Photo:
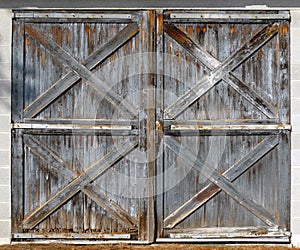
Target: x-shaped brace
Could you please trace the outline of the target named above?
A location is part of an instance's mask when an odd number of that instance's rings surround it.
[[[201,201],[199,203],[193,211],[202,205],[211,198],[215,195],[222,190],[252,213],[262,220],[268,225],[272,227],[278,226],[278,221],[268,211],[255,201],[253,199],[242,193],[231,183],[234,180],[250,166],[252,165],[251,162],[249,164],[243,165],[245,163],[243,159],[241,164],[238,163],[229,170],[222,175],[215,171],[205,164],[192,152],[188,148],[181,144],[175,139],[169,136],[165,136],[165,142],[166,146],[184,160],[185,162],[199,171],[208,179],[213,183],[199,192],[206,192],[207,195],[210,191],[210,195]],[[171,214],[165,221],[166,227],[171,228],[179,222],[185,218],[179,217],[173,219]],[[267,140],[268,145],[270,143],[273,147],[278,144],[278,138],[272,137]],[[266,153],[265,148],[262,152]]]
[[[81,78],[86,80],[86,82],[94,91],[114,105],[119,106],[124,111],[132,116],[136,116],[138,111],[134,105],[123,99],[114,91],[111,89],[110,84],[100,77],[95,75],[90,71],[92,70],[113,52],[138,33],[139,29],[138,24],[132,23],[127,26],[122,30],[105,45],[87,58],[83,64],[79,62],[68,52],[60,46],[43,32],[35,28],[28,24],[26,24],[25,29],[28,34],[37,40],[52,53],[56,54],[58,59],[70,67],[74,71],[69,73],[55,83],[28,106],[24,109],[24,116],[30,118],[35,116],[51,103],[65,91],[76,83]]]
[[[108,153],[100,159],[89,166],[86,170],[81,173],[75,173],[69,165],[50,149],[46,147],[43,143],[31,136],[27,134],[24,138],[25,143],[30,146],[34,154],[42,158],[52,166],[68,180],[70,181],[68,185],[63,188],[43,204],[24,218],[23,227],[28,229],[32,229],[67,201],[80,191],[82,191],[90,197],[97,203],[102,206],[123,222],[129,227],[133,227],[137,224],[137,220],[133,218],[123,209],[113,202],[107,202],[105,196],[101,194],[95,186],[91,182],[103,174],[112,166],[138,145],[138,140],[133,140],[129,138],[119,145],[115,147]]]
[[[246,60],[278,33],[279,26],[276,23],[271,26],[267,26],[263,28],[247,41],[236,51],[221,63],[216,59],[204,50],[201,46],[197,44],[184,33],[177,28],[172,24],[167,23],[164,26],[166,33],[178,42],[182,46],[211,70],[211,72],[200,81],[194,85],[167,108],[165,110],[165,119],[174,119],[195,101],[209,91],[213,87],[222,80],[225,81],[262,112],[270,118],[276,118],[276,108],[271,104],[261,98],[255,91],[251,89],[242,81],[236,77],[232,71]]]

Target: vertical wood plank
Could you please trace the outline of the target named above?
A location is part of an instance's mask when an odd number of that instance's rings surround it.
[[[164,168],[163,164],[164,160],[163,147],[163,126],[164,128],[163,120],[164,98],[163,94],[164,86],[164,51],[163,18],[163,11],[158,9],[156,20],[156,99],[156,118],[155,141],[156,148],[155,150],[156,154],[155,158],[156,158],[156,206],[155,210],[156,212],[156,236],[161,239],[163,235],[163,224],[164,210],[163,203],[164,181],[163,174]]]
[[[12,130],[12,165],[11,169],[12,201],[12,208],[11,212],[12,224],[12,233],[22,233],[23,231],[22,223],[24,216],[24,211],[23,184],[24,180],[23,171],[23,160],[24,154],[22,138],[22,130],[18,129],[16,130]]]
[[[140,240],[146,240],[149,242],[154,242],[155,220],[154,208],[155,202],[155,180],[154,182],[155,174],[155,114],[155,74],[152,73],[155,71],[155,60],[154,56],[155,48],[155,10],[148,10],[143,13],[142,28],[141,32],[142,46],[143,53],[148,53],[147,60],[143,62],[142,76],[144,81],[145,100],[142,100],[143,106],[143,110],[145,110],[145,122],[141,121],[140,133],[142,133],[145,140],[145,149],[147,153],[146,165],[147,181],[147,190],[142,199],[140,204],[141,206],[140,210],[141,212],[140,219],[139,236]],[[141,114],[143,114],[142,110]]]
[[[12,71],[14,72],[12,75],[12,119],[13,122],[22,122],[23,100],[23,90],[24,68],[24,35],[25,37],[24,20],[13,20],[13,40],[12,63]]]
[[[280,143],[279,157],[279,168],[278,175],[279,181],[278,183],[279,187],[279,191],[277,204],[279,205],[279,227],[284,230],[289,231],[291,230],[290,225],[290,217],[291,189],[291,172],[290,168],[291,164],[290,154],[291,150],[290,141],[290,132],[282,131],[280,137]]]
[[[155,10],[149,10],[147,13],[148,22],[147,20],[148,32],[148,52],[152,53],[149,57],[148,72],[151,72],[147,76],[147,125],[146,129],[147,133],[147,151],[148,185],[148,192],[147,225],[148,229],[147,236],[147,240],[150,242],[154,242],[155,238],[155,212],[154,214],[155,198],[155,166],[156,149],[155,140],[155,122],[156,118],[155,101],[155,88],[156,74],[154,73],[156,68],[156,58],[154,57],[155,47],[155,34],[156,36],[155,27],[156,26],[155,21],[156,15]]]

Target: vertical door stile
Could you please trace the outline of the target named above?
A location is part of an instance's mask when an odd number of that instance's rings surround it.
[[[155,132],[156,134],[155,138],[156,142],[156,171],[156,216],[157,226],[156,233],[158,238],[161,238],[163,234],[163,190],[164,182],[163,173],[164,169],[163,164],[164,160],[163,147],[163,126],[164,128],[163,119],[163,110],[164,100],[163,96],[164,68],[163,40],[163,10],[157,10],[156,27],[156,75],[156,128]]]
[[[24,155],[22,136],[22,130],[18,129],[13,129],[11,134],[12,138],[12,163],[11,161],[12,167],[11,177],[12,187],[12,232],[22,232],[22,221],[24,216],[23,211],[24,210],[23,187],[24,178],[23,173],[23,153]],[[23,98],[24,56],[24,20],[16,20],[13,25],[13,46],[14,48],[12,54],[13,61],[12,68],[13,72],[12,77],[12,122],[21,122],[23,118]]]
[[[285,180],[280,182],[281,186],[279,190],[280,190],[278,197],[279,215],[280,228],[282,228],[287,231],[290,231],[290,214],[291,188],[291,171],[286,169],[285,166],[291,166],[291,162],[290,153],[291,151],[290,130],[281,130],[279,135],[281,143],[279,159],[280,168],[279,169],[279,180]],[[289,51],[290,38],[289,21],[284,20],[280,22],[279,35],[279,55],[280,61],[279,70],[280,91],[282,92],[278,100],[280,109],[278,110],[280,122],[290,124],[290,65],[289,67],[290,59],[290,49]]]
[[[147,13],[148,18],[147,22],[149,38],[148,39],[148,47],[149,59],[148,72],[150,73],[145,76],[147,80],[147,105],[146,109],[147,115],[147,124],[146,128],[147,136],[147,156],[148,184],[148,206],[147,211],[148,217],[147,221],[148,227],[147,237],[149,242],[154,242],[155,238],[155,212],[155,190],[156,192],[155,183],[155,168],[156,164],[155,160],[156,156],[155,131],[156,117],[156,105],[155,94],[156,76],[155,71],[156,61],[155,54],[156,50],[155,41],[156,31],[155,33],[156,21],[156,14],[155,10],[149,10]]]
[[[155,76],[154,72],[155,68],[155,60],[154,56],[155,52],[155,10],[151,10],[144,12],[144,18],[142,22],[142,29],[143,65],[142,78],[144,82],[142,86],[145,100],[142,101],[143,105],[140,115],[140,139],[140,143],[145,143],[145,150],[147,153],[146,157],[147,179],[147,190],[145,196],[146,204],[141,204],[142,213],[140,223],[140,240],[146,240],[149,242],[154,242],[155,218],[154,210],[155,182],[155,129]]]

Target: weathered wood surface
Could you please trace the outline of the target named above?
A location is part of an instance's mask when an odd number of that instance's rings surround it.
[[[87,169],[82,173],[81,173],[75,178],[66,186],[61,189],[58,193],[53,196],[48,200],[41,206],[30,214],[25,217],[22,225],[26,228],[32,229],[39,223],[61,206],[92,181],[102,175],[125,155],[130,152],[133,148],[137,146],[137,141],[132,141],[131,139],[127,139],[127,140],[112,150],[106,155],[101,159],[94,163]]]
[[[25,33],[24,25],[24,21],[20,20],[13,23],[13,48],[12,55],[12,69],[14,73],[12,75],[12,79],[13,83],[12,88],[12,96],[15,98],[12,98],[12,122],[21,122],[23,117],[22,111],[24,104],[24,100],[22,95],[24,86],[23,87],[24,75],[24,50],[23,46],[24,42],[24,31]]]
[[[65,75],[48,89],[45,91],[35,100],[24,109],[24,117],[33,117],[39,113],[68,89],[74,85],[81,78],[73,71]],[[134,23],[128,25],[102,47],[97,51],[88,57],[83,64],[88,70],[92,70],[99,64],[135,35],[136,35],[139,30],[138,24]]]
[[[12,141],[16,149],[12,161],[16,166],[12,182],[17,195],[13,197],[13,229],[16,237],[25,238],[32,233],[34,237],[63,237],[64,233],[81,233],[88,238],[115,235],[150,242],[163,237],[180,239],[184,237],[206,238],[201,229],[210,233],[205,236],[210,239],[220,235],[224,238],[247,234],[246,228],[264,237],[285,240],[289,237],[286,233],[289,229],[289,146],[290,124],[289,89],[289,26],[287,12],[273,11],[220,11],[221,16],[215,19],[204,11],[205,18],[199,18],[200,11],[176,10],[90,11],[101,18],[96,19],[82,11],[65,13],[59,10],[48,16],[47,11],[25,11],[29,16],[14,19],[14,58],[13,115],[15,137]],[[135,141],[136,147],[125,157],[115,150],[115,160],[99,177],[90,179],[85,174],[114,147],[127,139]],[[147,57],[131,56],[145,52],[155,55]],[[144,186],[138,182],[141,178],[148,178]],[[100,165],[91,170],[97,172],[102,170]],[[226,14],[235,17],[225,21]],[[256,14],[262,18],[248,18]]]
[[[214,184],[224,191],[231,197],[248,210],[262,220],[268,225],[272,227],[278,226],[278,221],[264,208],[250,197],[240,192],[236,186],[232,185],[230,181],[226,178],[210,168],[210,167],[206,165],[194,156],[192,152],[187,148],[182,146],[179,142],[174,139],[170,137],[166,137],[165,140],[166,146],[176,153],[188,164],[194,167],[200,172],[209,180]],[[195,159],[195,161],[192,160]]]
[[[221,65],[221,62],[220,62],[208,53],[202,48],[197,44],[183,32],[171,24],[165,25],[166,33],[172,37],[176,41],[188,51],[202,63],[212,71],[213,70]],[[221,77],[225,81],[247,100],[266,115],[269,118],[275,118],[277,111],[275,107],[271,104],[266,101],[258,94],[252,89],[248,87],[245,83],[235,76],[233,72],[229,72]]]
[[[236,91],[233,84],[228,84],[230,79],[223,78],[212,88],[191,104],[174,119],[164,120],[164,127],[165,135],[176,136],[181,144],[189,148],[218,173],[225,173],[239,159],[245,157],[258,145],[269,136],[279,138],[290,130],[289,108],[287,91],[287,70],[289,57],[286,53],[283,57],[279,51],[280,43],[280,32],[284,33],[283,51],[287,52],[288,28],[285,21],[275,20],[268,22],[236,21],[231,19],[229,23],[225,23],[220,19],[216,20],[208,19],[204,20],[177,18],[168,18],[174,11],[170,11],[165,15],[166,19],[164,26],[164,39],[165,51],[169,53],[174,57],[173,61],[165,57],[164,100],[164,106],[167,110],[192,88],[194,83],[199,82],[210,74],[219,64],[224,62],[264,27],[269,26],[274,22],[275,27],[273,35],[267,32],[270,37],[246,60],[229,72],[229,76],[234,75],[243,85],[233,79],[243,91]],[[241,191],[249,195],[267,210],[279,225],[289,225],[288,215],[279,216],[280,207],[283,201],[279,201],[278,196],[282,191],[280,182],[278,178],[278,171],[289,169],[278,162],[282,151],[288,164],[287,152],[279,148],[289,146],[280,139],[278,146],[270,149],[268,154],[258,161],[235,181]],[[262,226],[266,224],[237,205],[228,195],[220,192],[197,209],[191,210],[176,223],[172,224],[174,229],[185,230],[186,234],[196,228],[225,227]],[[203,173],[192,170],[187,172],[189,168],[186,163],[177,157],[175,153],[165,147],[164,164],[165,171],[174,166],[180,166],[173,171],[172,179],[181,181],[172,189],[168,189],[164,195],[164,220],[171,221],[170,217],[176,208],[183,208],[208,185],[212,185],[203,178]],[[166,188],[175,182],[166,177],[164,179]],[[162,234],[166,237],[171,237],[168,233],[169,229],[164,229]],[[283,78],[285,82],[281,93],[280,88]],[[201,198],[198,199],[194,204],[201,204]],[[285,70],[279,71],[280,65],[284,66]],[[180,218],[180,212],[173,221]],[[177,71],[177,78],[167,76],[174,76]],[[283,198],[286,202],[288,193]],[[178,109],[184,109],[179,104]],[[272,198],[267,193],[273,193]]]
[[[24,138],[24,143],[29,147],[33,154],[39,157],[49,165],[56,170],[59,175],[63,175],[64,178],[70,182],[77,178],[80,173],[74,170],[70,164],[66,162],[58,155],[41,142],[32,136],[26,135]],[[130,214],[113,201],[107,195],[100,191],[98,187],[92,184],[87,184],[89,185],[84,186],[81,190],[99,205],[129,228],[135,228],[137,223],[137,219],[130,216]],[[34,224],[29,227],[35,227],[36,225]]]
[[[245,172],[254,164],[263,157],[276,146],[278,145],[278,136],[270,136],[265,139],[261,142],[247,154],[224,172],[222,175],[230,181],[232,182]],[[165,228],[172,228],[191,214],[222,190],[215,184],[209,184],[189,200],[165,218],[164,222]]]
[[[204,79],[197,83],[188,91],[183,95],[175,102],[166,109],[165,110],[165,117],[169,119],[174,119],[181,113],[189,106],[213,87],[221,80],[224,75],[236,68],[247,59],[274,36],[278,33],[278,23],[273,25],[264,27],[246,42],[236,51],[229,56],[229,57],[213,70],[211,72],[208,76],[204,77]]]
[[[26,32],[32,36],[40,42],[44,46],[49,49],[51,53],[55,53],[57,55],[59,60],[60,60],[70,67],[73,71],[80,75],[93,90],[98,93],[114,105],[119,107],[125,112],[126,112],[133,117],[137,115],[137,109],[132,104],[121,98],[118,94],[113,91],[105,91],[110,89],[109,83],[94,74],[88,69],[77,61],[74,57],[61,47],[44,33],[33,28],[27,24],[25,27]]]

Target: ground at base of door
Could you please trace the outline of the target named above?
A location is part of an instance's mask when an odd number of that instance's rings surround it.
[[[300,248],[292,247],[289,245],[263,245],[259,244],[255,245],[213,245],[179,244],[164,244],[142,245],[114,244],[92,245],[85,245],[63,244],[59,243],[41,244],[30,244],[26,243],[24,244],[18,244],[4,245],[0,246],[0,250],[9,249],[25,249],[36,250],[57,249],[62,250],[66,249],[71,250],[75,249],[104,250],[110,249],[113,250],[165,250],[215,250],[221,249],[230,250],[284,250],[300,250]]]

